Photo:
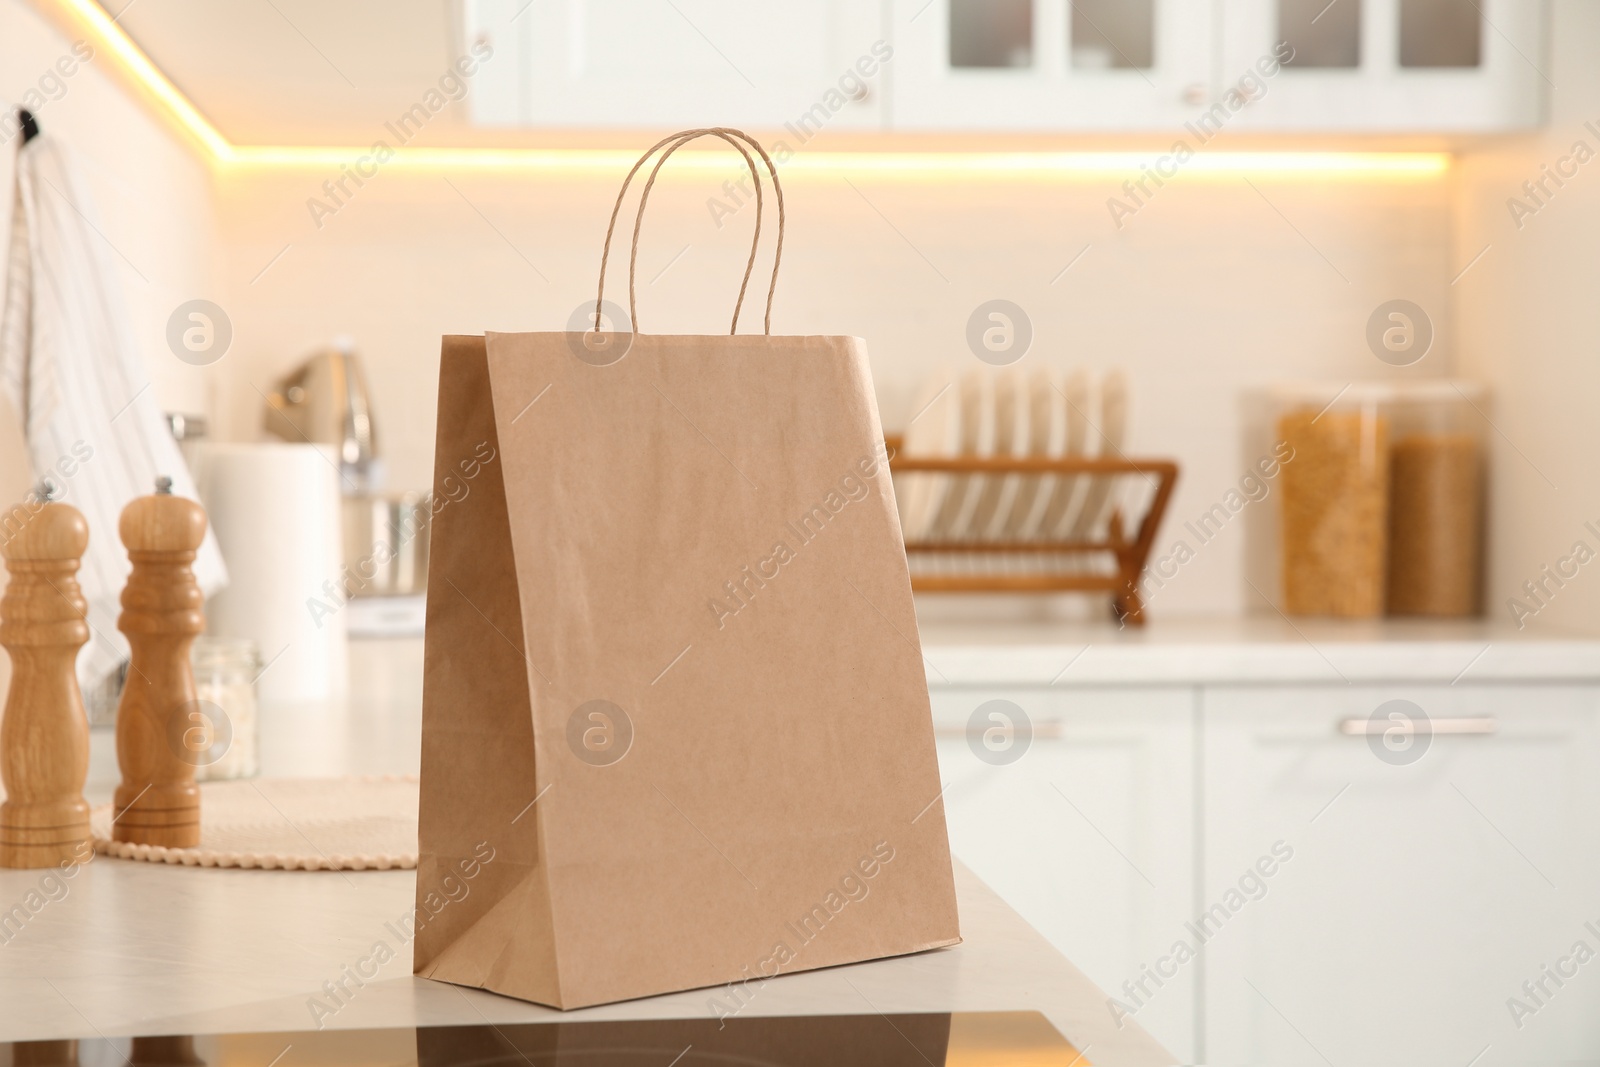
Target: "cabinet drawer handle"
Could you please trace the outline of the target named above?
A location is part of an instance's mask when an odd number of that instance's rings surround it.
[[[1038,722],[1033,725],[1032,737],[1037,740],[1053,740],[1061,738],[1064,726],[1060,720],[1051,719]],[[945,724],[935,724],[934,731],[936,738],[959,738],[967,736],[967,727],[963,725]]]
[[[1453,717],[1420,721],[1415,724],[1417,733],[1437,735],[1491,735],[1498,731],[1498,721],[1493,717]],[[1346,718],[1339,723],[1339,733],[1351,736],[1381,735],[1393,728],[1393,724],[1383,720],[1376,721],[1366,718]]]

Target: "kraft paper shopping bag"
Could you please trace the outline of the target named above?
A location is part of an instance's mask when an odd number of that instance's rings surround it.
[[[960,941],[923,662],[899,525],[864,344],[854,337],[746,335],[669,336],[640,333],[630,291],[631,334],[596,330],[444,338],[435,469],[468,487],[434,517],[428,599],[415,966],[417,974],[567,1008],[709,985],[708,1011],[738,1011],[775,975],[928,949]],[[668,138],[656,168],[693,136],[709,134],[736,144],[760,180],[744,141],[764,159],[782,219],[776,169],[759,146],[735,131],[711,129]]]

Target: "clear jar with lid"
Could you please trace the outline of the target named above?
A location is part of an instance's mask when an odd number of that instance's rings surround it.
[[[1486,469],[1484,436],[1486,391],[1474,382],[1439,381],[1410,383],[1397,390],[1392,406],[1387,604],[1389,614],[1445,617],[1478,615],[1481,610]]]
[[[259,774],[259,733],[256,679],[262,667],[257,644],[252,640],[203,636],[193,645],[192,660],[198,707],[195,736],[200,739],[187,758],[195,765],[196,781],[248,778]]]
[[[1283,607],[1288,614],[1369,617],[1384,615],[1471,616],[1479,611],[1482,555],[1483,448],[1483,389],[1475,384],[1443,379],[1415,382],[1291,383],[1271,389],[1276,437],[1293,453],[1283,464],[1278,518]]]

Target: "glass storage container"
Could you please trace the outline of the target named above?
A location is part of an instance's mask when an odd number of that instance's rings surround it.
[[[1471,383],[1448,382],[1412,385],[1400,390],[1392,406],[1387,606],[1390,615],[1471,616],[1481,611],[1485,470],[1483,431],[1485,399],[1482,388]]]
[[[1282,464],[1278,526],[1282,607],[1287,614],[1356,617],[1392,615],[1463,616],[1479,612],[1483,514],[1483,390],[1470,382],[1431,380],[1418,382],[1297,383],[1275,386],[1270,393],[1276,439],[1293,452]]]

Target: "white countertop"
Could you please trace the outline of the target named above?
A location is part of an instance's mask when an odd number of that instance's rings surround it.
[[[389,933],[385,924],[411,909],[414,877],[410,872],[301,873],[173,868],[100,858],[0,948],[0,1040],[238,1030],[279,1031],[313,1028],[308,998]],[[1385,681],[1600,681],[1600,640],[1481,623],[1340,623],[1263,618],[1155,621],[1143,631],[1091,624],[923,622],[922,633],[932,685],[1118,686]],[[963,945],[926,954],[781,977],[760,991],[761,1015],[1038,1009],[1097,1064],[1169,1062],[1169,1057],[1136,1025],[1114,1028],[1101,992],[969,872],[957,867]],[[333,703],[263,710],[264,773],[278,777],[417,772],[420,729],[421,641],[387,640],[352,644],[353,697]],[[560,1019],[690,1018],[709,1014],[705,990],[567,1013],[414,978],[407,947],[396,945],[396,955],[327,1026],[345,1028]],[[94,803],[107,800],[117,777],[111,733],[94,732],[88,794]],[[39,887],[42,872],[0,871],[0,912]]]
[[[342,1028],[604,1019],[712,1017],[706,989],[565,1013],[494,995],[411,977],[411,954],[386,924],[408,913],[413,906],[413,872],[278,872],[171,867],[98,857],[0,947],[0,1040],[315,1029],[308,999],[381,940],[390,941],[395,957],[324,1026]],[[959,863],[956,876],[963,945],[922,954],[780,977],[759,990],[750,1014],[783,1015],[1039,1010],[1095,1064],[1170,1064],[1171,1057],[1133,1021],[1114,1026],[1105,995]],[[420,731],[421,641],[354,642],[351,671],[357,698],[325,705],[263,710],[263,770],[274,777],[416,772]],[[94,732],[89,799],[104,802],[117,779],[112,734]],[[46,871],[0,870],[0,911],[39,888]]]
[[[1543,628],[1521,630],[1502,622],[1402,620],[1345,621],[1261,615],[1240,617],[1156,618],[1143,628],[1120,628],[1112,623],[1034,622],[951,623],[923,617],[920,630],[930,686],[1003,685],[1032,686],[1212,685],[1286,683],[1344,684],[1390,682],[1457,684],[1541,681],[1600,682],[1600,639]]]
[[[322,1020],[329,1029],[606,1019],[715,1018],[707,1000],[718,990],[701,990],[563,1013],[501,996],[411,977],[411,952],[385,923],[397,922],[413,908],[413,872],[293,872],[176,868],[100,857],[70,882],[67,896],[45,906],[0,952],[0,1040],[191,1033],[316,1030],[308,999],[384,940],[397,954],[336,1013]],[[1119,1030],[1110,1022],[1105,995],[964,868],[956,867],[963,942],[952,949],[779,977],[755,992],[748,1012],[754,1016],[963,1011],[1038,1010],[1097,1065],[1171,1063],[1171,1058],[1133,1022]],[[0,900],[19,900],[38,883],[42,872],[0,871]]]

